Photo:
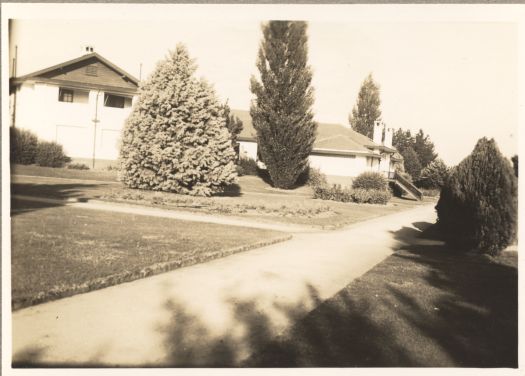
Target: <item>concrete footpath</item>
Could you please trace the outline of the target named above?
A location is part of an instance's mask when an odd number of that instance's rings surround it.
[[[337,231],[295,234],[292,240],[132,282],[31,307],[13,313],[13,360],[20,365],[84,366],[237,366],[251,354],[261,349],[267,341],[282,332],[297,320],[388,256],[398,247],[396,232],[417,222],[435,222],[434,203],[394,214],[359,223]]]

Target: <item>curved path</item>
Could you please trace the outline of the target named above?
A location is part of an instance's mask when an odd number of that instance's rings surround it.
[[[392,233],[420,221],[435,222],[435,213],[432,204],[355,224],[337,231],[295,234],[291,241],[238,254],[206,263],[28,308],[13,313],[13,358],[18,365],[83,366],[235,366],[318,305],[323,300],[330,297],[393,252],[397,245]]]

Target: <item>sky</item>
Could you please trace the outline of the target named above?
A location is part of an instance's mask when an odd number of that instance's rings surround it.
[[[314,113],[317,121],[336,123],[348,126],[348,116],[354,106],[361,83],[370,72],[380,87],[382,118],[388,127],[409,129],[415,132],[421,128],[432,140],[440,157],[449,165],[455,165],[471,152],[477,140],[483,136],[494,137],[503,154],[509,157],[517,153],[518,103],[518,26],[509,22],[371,22],[309,19],[308,31],[309,63],[312,68],[315,93]],[[160,60],[181,41],[199,66],[197,73],[212,83],[221,100],[228,100],[231,108],[248,110],[253,97],[249,89],[250,76],[257,73],[255,63],[261,36],[260,24],[267,19],[208,17],[186,20],[180,15],[175,19],[155,18],[126,20],[104,19],[16,19],[10,26],[9,44],[11,61],[15,44],[18,48],[17,75],[22,75],[80,56],[82,45],[92,45],[98,53],[136,77],[146,78]]]

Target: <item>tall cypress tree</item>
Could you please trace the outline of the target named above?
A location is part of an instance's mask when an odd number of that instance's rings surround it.
[[[300,21],[271,21],[262,25],[263,37],[258,54],[257,65],[260,75],[260,83],[255,77],[251,77],[251,90],[255,97],[250,108],[250,112],[257,137],[259,153],[267,168],[273,184],[279,188],[291,188],[296,182],[299,175],[307,168],[309,155],[312,150],[318,125],[313,120],[312,106],[314,99],[311,85],[312,73],[307,63],[307,23]]]
[[[363,83],[358,94],[357,101],[349,117],[349,123],[354,130],[370,138],[373,138],[374,121],[380,119],[381,115],[380,104],[379,86],[374,81],[371,74],[369,74]]]

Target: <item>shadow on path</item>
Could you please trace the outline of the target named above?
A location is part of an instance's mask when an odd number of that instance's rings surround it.
[[[517,367],[517,283],[516,254],[508,254],[496,259],[471,256],[451,250],[436,238],[435,229],[430,223],[417,222],[392,234],[398,242],[394,254],[324,302],[320,300],[317,291],[307,284],[303,299],[297,304],[273,304],[272,309],[260,309],[263,302],[254,297],[243,300],[224,299],[233,321],[222,326],[219,332],[212,330],[199,314],[188,310],[184,303],[169,299],[164,304],[170,319],[157,328],[163,339],[163,359],[155,364],[142,364],[143,367],[511,367]],[[38,367],[40,353],[28,351],[19,355],[14,364],[19,367]],[[103,366],[94,359],[89,364],[43,365],[47,367]],[[281,319],[289,323],[288,329],[281,335],[275,323]],[[215,315],[207,312],[208,320]]]
[[[505,257],[498,261],[454,252],[437,239],[435,228],[431,223],[416,222],[413,228],[405,227],[392,234],[399,243],[396,253],[348,286],[309,314],[282,336],[245,362],[244,366],[267,367],[346,367],[350,366],[369,367],[426,367],[517,367],[517,268],[505,264]]]

